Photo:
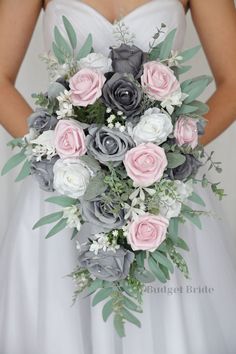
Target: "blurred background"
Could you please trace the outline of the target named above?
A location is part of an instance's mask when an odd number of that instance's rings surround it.
[[[211,180],[217,181],[221,181],[227,195],[223,200],[222,205],[225,213],[226,221],[230,225],[236,240],[236,190],[235,186],[236,182],[236,165],[235,161],[236,143],[236,124],[234,123],[231,127],[206,148],[209,152],[215,150],[215,160],[223,162],[223,171],[221,175],[216,175],[213,171],[210,175]],[[29,103],[33,105],[33,101],[31,97],[32,92],[45,91],[48,82],[46,68],[38,56],[44,52],[42,25],[43,12],[40,17],[29,48],[24,61],[17,80],[17,87]],[[0,207],[0,239],[2,238],[11,219],[11,215],[20,185],[13,182],[18,171],[14,171],[4,177],[0,177],[0,196],[1,200]],[[200,52],[192,61],[193,68],[190,72],[191,77],[203,74],[210,74],[209,67],[203,52]],[[5,144],[12,138],[0,126],[0,169],[11,154]],[[187,16],[187,30],[185,42],[185,47],[188,48],[199,44],[199,39],[192,23],[190,13]],[[202,97],[205,101],[211,95],[214,89],[213,83],[206,91]]]

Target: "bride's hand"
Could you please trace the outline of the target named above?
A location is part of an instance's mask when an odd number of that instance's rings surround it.
[[[236,118],[236,70],[235,66],[236,60],[236,12],[233,0],[190,0],[190,6],[192,17],[206,55],[216,83],[216,90],[208,102],[210,109],[209,113],[204,117],[209,120],[206,130],[206,134],[202,138],[201,143],[206,144],[214,139],[227,128],[230,124],[234,122]]]
[[[1,0],[0,3],[0,73],[0,124],[3,125],[8,132],[15,137],[24,135],[27,131],[27,126],[26,119],[32,111],[31,107],[27,103],[20,94],[14,87],[17,75],[27,49],[34,29],[42,6],[42,0]]]

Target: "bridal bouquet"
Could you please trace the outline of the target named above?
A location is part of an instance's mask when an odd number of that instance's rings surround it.
[[[108,56],[94,52],[91,34],[83,45],[78,46],[76,33],[67,18],[63,17],[65,30],[63,34],[55,26],[53,49],[54,55],[44,57],[49,69],[51,82],[46,93],[34,94],[38,108],[28,119],[29,133],[22,138],[13,140],[8,144],[21,150],[4,165],[2,175],[23,162],[22,168],[16,180],[20,181],[29,175],[36,179],[43,191],[54,192],[46,201],[58,205],[59,210],[43,217],[34,225],[34,229],[47,224],[55,223],[46,236],[51,237],[67,227],[72,229],[72,239],[77,237],[78,267],[71,273],[76,285],[75,300],[80,293],[94,294],[92,305],[105,301],[102,312],[104,322],[113,312],[114,326],[120,336],[124,336],[124,321],[129,321],[138,326],[142,326],[134,313],[142,312],[142,296],[145,284],[157,280],[166,283],[176,267],[188,278],[188,266],[178,249],[189,250],[186,242],[178,236],[178,225],[187,221],[201,228],[200,216],[207,212],[191,207],[195,204],[204,207],[204,201],[194,191],[194,184],[201,183],[203,187],[210,186],[213,192],[221,198],[223,194],[217,183],[210,182],[205,175],[199,179],[195,178],[199,167],[208,162],[220,172],[219,162],[212,162],[212,154],[208,157],[199,142],[199,136],[204,134],[205,120],[203,116],[209,108],[197,98],[211,81],[209,76],[201,76],[180,82],[179,77],[192,67],[183,64],[198,52],[198,47],[179,53],[172,50],[175,30],[168,33],[164,40],[160,42],[160,36],[166,29],[162,23],[149,44],[149,51],[145,52],[136,46],[125,24],[118,21],[115,32],[118,45],[111,47]]]

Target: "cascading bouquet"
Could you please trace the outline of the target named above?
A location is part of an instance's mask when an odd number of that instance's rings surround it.
[[[204,132],[205,120],[202,116],[209,110],[206,105],[196,99],[211,81],[209,76],[200,76],[180,83],[179,76],[192,68],[183,64],[198,52],[198,47],[179,53],[172,50],[173,42],[176,30],[169,32],[163,41],[158,40],[165,27],[163,23],[153,37],[148,52],[144,52],[133,44],[133,39],[124,23],[118,21],[115,32],[117,46],[111,47],[109,57],[94,52],[91,34],[78,51],[77,35],[67,17],[62,17],[65,29],[63,35],[55,26],[53,49],[54,55],[45,57],[52,81],[46,93],[34,94],[38,108],[29,118],[29,133],[22,138],[12,140],[8,145],[22,149],[8,161],[2,171],[2,175],[23,162],[23,166],[16,180],[21,180],[29,175],[35,177],[43,190],[58,193],[45,201],[62,207],[59,211],[43,217],[34,225],[34,229],[50,223],[55,223],[45,238],[51,237],[67,227],[72,228],[72,239],[77,236],[78,266],[71,274],[76,284],[75,299],[84,291],[87,295],[94,294],[93,305],[106,300],[102,312],[104,322],[114,312],[114,326],[120,336],[125,336],[124,325],[125,319],[140,327],[140,321],[133,313],[142,311],[142,296],[145,284],[156,280],[167,283],[175,266],[188,278],[188,267],[178,248],[189,250],[186,242],[178,236],[178,225],[188,220],[201,229],[200,217],[206,211],[191,209],[189,202],[205,206],[201,197],[194,192],[194,184],[201,183],[203,187],[210,186],[213,192],[222,199],[223,192],[216,183],[210,182],[205,175],[200,179],[195,178],[199,167],[206,163],[220,172],[220,163],[212,161],[212,153],[209,157],[197,140]]]

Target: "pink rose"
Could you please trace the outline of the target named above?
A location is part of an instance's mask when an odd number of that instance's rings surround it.
[[[163,64],[155,61],[150,61],[143,65],[144,69],[143,74],[141,77],[141,83],[147,93],[149,97],[159,101],[162,101],[171,96],[175,92],[180,90],[180,84],[173,72],[170,68]]]
[[[84,68],[79,71],[71,78],[69,82],[70,88],[70,94],[71,100],[74,106],[80,106],[85,107],[89,105],[94,103],[102,94],[102,88],[106,79],[102,72],[97,71],[92,69]]]
[[[72,157],[78,157],[84,155],[87,151],[85,143],[85,135],[83,129],[77,121],[71,119],[69,120],[60,120],[57,125],[55,129],[55,144],[56,150],[58,154],[61,158]]]
[[[125,156],[124,163],[128,175],[134,182],[135,186],[147,187],[158,181],[162,178],[164,170],[167,166],[167,160],[164,149],[152,143],[143,143],[132,149],[127,152]]]
[[[158,216],[149,214],[144,215],[140,216],[129,224],[127,238],[133,250],[148,250],[151,252],[155,251],[166,238],[167,229],[169,224],[169,220],[159,215]]]
[[[180,117],[176,123],[174,131],[174,135],[176,139],[178,145],[180,145],[180,146],[184,144],[190,145],[193,150],[198,144],[198,134],[197,123],[196,119],[194,119],[182,116],[183,117]]]

